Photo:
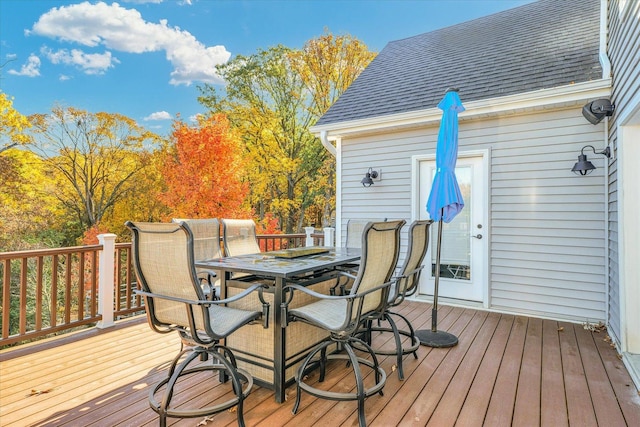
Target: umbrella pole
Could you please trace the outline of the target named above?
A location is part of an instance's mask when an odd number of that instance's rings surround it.
[[[436,262],[436,267],[434,285],[433,303],[432,310],[432,323],[431,330],[419,330],[414,333],[422,345],[439,348],[451,347],[457,345],[458,341],[457,337],[447,332],[437,330],[438,291],[439,286],[441,257],[441,246],[443,227],[442,218],[439,223],[437,243]]]
[[[436,267],[434,285],[433,303],[432,310],[432,324],[431,331],[436,334],[437,331],[437,321],[438,299],[439,285],[441,262],[441,246],[443,227],[443,223],[441,219],[439,222],[437,243],[436,262]]]

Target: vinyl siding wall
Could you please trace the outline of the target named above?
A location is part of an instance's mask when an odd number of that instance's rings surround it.
[[[618,0],[609,1],[609,33],[607,53],[612,64],[613,84],[611,101],[616,105],[616,110],[609,121],[609,131],[610,143],[614,153],[614,159],[610,164],[609,178],[608,213],[609,222],[608,227],[609,249],[608,259],[609,265],[609,306],[608,329],[611,336],[620,344],[621,329],[620,288],[619,278],[618,223],[618,178],[617,159],[620,153],[618,145],[617,128],[617,118],[625,108],[633,108],[629,101],[640,93],[640,10],[636,2],[627,0],[627,10],[620,10],[621,6]]]
[[[598,169],[588,176],[577,176],[570,172],[582,147],[587,144],[599,147],[603,144],[604,124],[591,125],[581,116],[581,104],[568,109],[481,119],[462,119],[459,128],[459,152],[484,149],[490,151],[489,215],[488,234],[490,251],[489,262],[489,307],[497,310],[581,321],[605,321],[606,306],[605,255],[605,171],[603,158],[588,156]],[[438,130],[437,123],[430,127],[342,140],[342,219],[341,224],[343,241],[348,219],[378,217],[411,219],[411,156],[434,154]],[[369,167],[382,170],[382,180],[369,188],[363,188],[360,181]]]

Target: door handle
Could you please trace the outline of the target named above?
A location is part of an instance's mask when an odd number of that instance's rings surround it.
[[[482,234],[476,234],[478,235],[473,235],[472,237],[480,240],[481,239],[483,238]]]

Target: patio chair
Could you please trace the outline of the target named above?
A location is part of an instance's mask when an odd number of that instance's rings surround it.
[[[234,256],[248,254],[252,254],[261,252],[256,235],[256,226],[254,221],[250,219],[222,219],[223,229],[223,237],[225,256]]]
[[[218,220],[214,218],[210,219],[187,219],[173,218],[174,223],[185,222],[192,232],[194,239],[194,260],[205,260],[219,258],[223,256],[221,248],[220,235],[220,224]],[[220,294],[220,273],[213,270],[196,268],[197,275],[208,299],[217,299]]]
[[[365,399],[377,393],[381,394],[386,380],[386,373],[379,365],[375,354],[369,345],[355,335],[362,318],[381,309],[387,299],[392,275],[398,259],[400,244],[400,230],[406,221],[368,222],[363,231],[361,264],[348,295],[335,296],[320,294],[299,285],[289,285],[284,288],[284,298],[282,318],[285,323],[299,321],[319,327],[329,332],[330,336],[313,348],[303,361],[296,373],[297,395],[292,412],[295,414],[299,408],[302,390],[316,397],[340,401],[349,401],[354,400],[358,402],[358,418],[360,427],[366,425],[364,406]],[[346,359],[355,376],[356,393],[326,391],[313,387],[305,382],[307,372],[314,368],[320,368],[319,381],[324,381],[327,360]],[[287,307],[297,292],[302,292],[319,299],[315,302],[295,308]],[[361,367],[371,368],[375,375],[375,384],[365,389]],[[352,343],[363,349],[369,354],[371,360],[356,356]],[[334,353],[327,355],[327,349],[334,344],[346,353]],[[339,275],[349,275],[345,271]],[[319,354],[319,360],[313,359]]]
[[[365,226],[370,222],[382,222],[387,221],[387,217],[382,219],[349,219],[347,222],[347,230],[345,247],[350,248],[362,248],[362,239]],[[341,296],[347,293],[352,284],[353,280],[345,276],[342,281],[337,283],[335,287],[331,288],[330,292],[333,296],[337,291]],[[340,270],[348,272],[355,275],[360,265],[360,261],[346,264],[336,267]]]
[[[408,233],[408,250],[402,267],[396,276],[397,282],[391,285],[387,302],[381,311],[372,313],[364,319],[364,329],[360,331],[365,337],[366,342],[371,346],[372,340],[372,332],[392,332],[395,340],[395,348],[388,350],[374,347],[374,353],[381,355],[396,355],[398,376],[400,380],[404,380],[403,365],[403,356],[412,353],[417,360],[417,353],[420,343],[410,322],[405,316],[392,310],[403,302],[407,296],[411,296],[417,291],[424,260],[429,245],[429,228],[433,221],[429,220],[417,220],[411,224]],[[398,329],[394,316],[400,318],[406,325],[408,329]],[[402,336],[410,338],[410,343],[403,346],[402,341]],[[380,327],[382,321],[388,322],[389,327]],[[377,327],[373,324],[375,320]]]
[[[151,408],[159,414],[161,427],[166,426],[167,417],[186,418],[206,416],[236,407],[238,424],[244,427],[243,404],[253,385],[253,378],[248,372],[237,368],[235,357],[227,347],[221,345],[220,341],[241,327],[262,318],[264,327],[267,327],[269,306],[262,296],[263,285],[253,285],[234,297],[215,301],[207,300],[197,279],[194,263],[193,234],[185,223],[140,223],[126,222],[127,227],[132,231],[133,264],[140,289],[136,293],[144,298],[148,322],[152,330],[161,333],[178,331],[183,347],[169,367],[167,376],[150,389],[149,400]],[[213,371],[230,378],[234,397],[222,403],[199,409],[172,408],[171,401],[176,392],[174,388],[180,377],[204,371]],[[262,312],[227,307],[226,304],[239,300],[257,291],[262,305]],[[198,356],[204,361],[210,356],[214,362],[188,367]],[[156,401],[156,395],[164,388],[161,402]]]
[[[385,218],[383,219],[350,219],[347,221],[347,225],[346,242],[345,247],[352,248],[362,248],[362,236],[365,226],[370,222],[380,222],[388,220]]]

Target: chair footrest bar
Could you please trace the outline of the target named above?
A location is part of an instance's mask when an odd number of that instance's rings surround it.
[[[412,337],[410,333],[406,331],[400,330],[398,332],[399,334],[412,339],[414,341],[411,345],[407,346],[402,345],[402,354],[405,355],[413,353],[420,347],[420,341],[416,337]],[[398,353],[397,349],[388,349],[390,350],[379,349],[372,347],[375,354],[382,355],[395,355]],[[372,332],[389,333],[393,333],[392,328],[373,327],[369,329]],[[366,351],[364,348],[356,343],[352,343],[353,347],[361,351]],[[359,332],[355,335],[357,335],[361,332]]]
[[[240,399],[236,394],[236,397],[219,404],[203,408],[193,409],[166,409],[166,416],[172,418],[192,418],[216,414],[233,407],[239,403]],[[155,394],[165,385],[170,381],[170,378],[166,378],[156,384],[149,394],[149,400],[150,406],[156,413],[160,413],[161,409],[161,405],[155,398]],[[204,371],[226,371],[225,365],[220,364],[213,364],[215,365],[201,366],[183,370],[179,377]],[[242,369],[237,369],[238,375],[247,381],[242,392],[243,399],[247,397],[253,386],[253,377],[246,371]],[[165,389],[165,393],[169,392]]]
[[[296,380],[301,388],[308,393],[316,397],[339,401],[354,401],[359,399],[358,393],[333,392],[316,388],[309,385],[300,380],[296,374]],[[385,384],[386,380],[386,372],[378,365],[378,371],[380,375],[380,381],[371,387],[364,390],[364,396],[367,397],[371,396],[381,391]],[[327,360],[333,360],[337,359],[350,361],[349,356],[342,354],[331,354],[326,356]],[[358,364],[367,366],[373,370],[375,366],[373,362],[369,360],[361,358],[358,358]]]

